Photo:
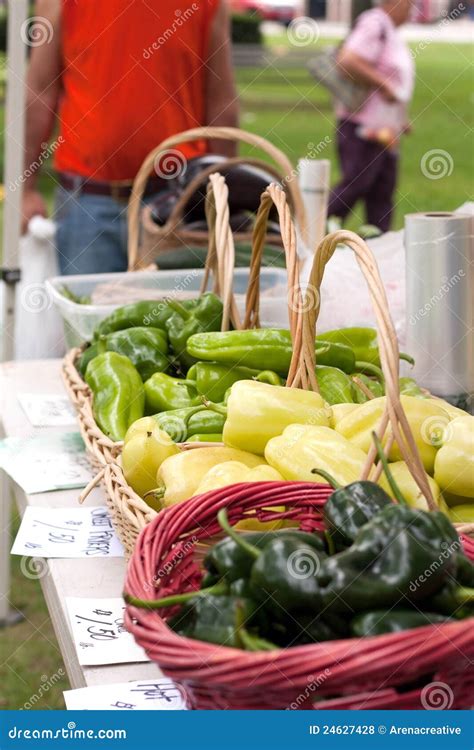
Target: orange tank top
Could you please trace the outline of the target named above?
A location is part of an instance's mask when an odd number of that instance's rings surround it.
[[[63,58],[62,91],[59,107],[60,139],[55,154],[55,165],[58,170],[109,181],[133,179],[146,155],[165,138],[204,123],[206,59],[212,22],[219,0],[187,4],[181,9],[167,0],[63,0],[61,33]],[[187,159],[205,152],[205,143],[195,142],[178,147]]]

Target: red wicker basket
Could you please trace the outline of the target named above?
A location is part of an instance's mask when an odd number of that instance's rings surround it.
[[[165,624],[169,611],[153,612],[127,605],[125,623],[137,641],[166,674],[184,687],[191,707],[198,709],[374,709],[468,708],[471,704],[474,685],[474,671],[470,665],[474,656],[474,619],[420,628],[399,633],[363,639],[353,638],[272,651],[252,653],[180,637]],[[206,547],[220,533],[215,514],[226,506],[231,524],[241,520],[254,510],[263,521],[280,516],[299,521],[300,528],[308,531],[324,527],[321,510],[331,490],[327,485],[298,482],[273,482],[253,484],[240,484],[207,493],[162,511],[142,532],[129,565],[125,587],[127,594],[150,600],[170,594],[198,589],[202,575],[201,560]],[[284,514],[268,511],[269,503],[287,507]],[[474,558],[472,540],[462,539],[467,553]]]

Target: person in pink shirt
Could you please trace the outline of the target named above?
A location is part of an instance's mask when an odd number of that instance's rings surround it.
[[[331,192],[328,214],[344,220],[360,198],[365,202],[367,222],[376,226],[383,232],[390,228],[398,169],[398,148],[401,135],[408,130],[408,106],[413,94],[415,75],[415,65],[409,49],[397,29],[409,19],[413,0],[380,0],[374,8],[361,14],[354,28],[340,49],[337,60],[341,72],[357,83],[368,86],[369,92],[363,104],[357,111],[351,112],[338,102],[336,108],[339,158],[343,178]]]

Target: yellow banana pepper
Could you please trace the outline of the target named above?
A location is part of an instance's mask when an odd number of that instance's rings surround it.
[[[431,475],[433,471],[435,457],[441,441],[443,433],[450,421],[449,416],[445,409],[430,399],[421,399],[409,396],[401,396],[401,402],[411,428],[425,469]],[[365,452],[368,452],[372,443],[372,432],[378,428],[385,406],[385,397],[378,397],[361,405],[337,422],[336,430],[351,442]],[[398,444],[394,443],[389,453],[389,461],[399,461],[403,459]]]
[[[396,483],[399,487],[402,494],[410,506],[424,510],[429,510],[428,504],[417,484],[413,478],[407,465],[404,461],[398,461],[390,464],[390,470]],[[447,505],[436,482],[430,477],[428,477],[428,482],[432,492],[433,498],[439,509],[447,515],[450,513]],[[392,492],[390,486],[384,473],[383,472],[377,483],[392,497]]]
[[[328,426],[331,411],[319,394],[295,388],[289,388],[248,380],[236,382],[232,387],[227,402],[227,417],[223,431],[223,440],[226,445],[247,450],[263,456],[266,445],[271,438],[281,434],[287,426],[296,423]]]
[[[474,523],[474,503],[466,503],[455,507],[450,509],[450,518],[453,523],[465,523],[467,524]]]
[[[179,453],[179,449],[167,433],[159,429],[155,421],[151,417],[137,420],[131,425],[125,436],[121,459],[125,479],[135,492],[142,497],[156,486],[156,474],[161,464],[169,457]]]
[[[445,409],[449,416],[451,420],[462,416],[464,417],[468,415],[466,411],[458,407],[454,406],[447,401],[443,399],[436,397],[432,397],[428,400],[435,403]]]
[[[166,507],[194,496],[202,480],[209,470],[218,464],[230,461],[237,461],[242,463],[249,469],[266,463],[262,458],[251,453],[244,451],[227,447],[215,447],[213,448],[201,448],[184,451],[165,460],[158,470],[156,478],[157,489],[153,494],[154,498]]]
[[[196,491],[196,495],[223,487],[242,482],[257,482],[282,481],[284,477],[277,471],[265,463],[250,469],[240,461],[227,461],[211,468],[205,475]],[[284,520],[260,521],[257,517],[253,518],[247,516],[244,520],[237,523],[236,528],[243,530],[261,531],[278,529],[284,527]],[[284,511],[283,505],[270,509],[276,511]]]
[[[318,426],[299,425],[295,424],[286,428],[281,435],[273,438],[268,442],[265,451],[265,457],[268,463],[276,469],[288,480],[318,482],[326,482],[323,478],[312,472],[314,468],[320,468],[330,473],[340,484],[345,485],[359,479],[366,457],[364,452],[335,431],[328,427]]]
[[[470,498],[474,498],[474,416],[467,415],[452,420],[445,431],[443,444],[437,454],[434,465],[434,477],[442,490],[454,495]]]
[[[355,403],[342,403],[338,404],[335,404],[330,407],[332,412],[330,420],[330,425],[333,429],[337,429],[337,426],[341,419],[343,418],[359,407],[359,404]]]

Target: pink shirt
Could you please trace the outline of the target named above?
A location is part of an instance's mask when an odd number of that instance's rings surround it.
[[[399,100],[389,104],[377,90],[370,93],[362,107],[355,113],[351,113],[340,102],[335,106],[338,119],[348,119],[369,128],[391,127],[395,132],[401,132],[407,122],[407,106],[413,94],[415,78],[415,65],[408,46],[389,16],[380,8],[374,8],[361,14],[355,26],[345,43],[344,47],[372,65],[389,80]]]

